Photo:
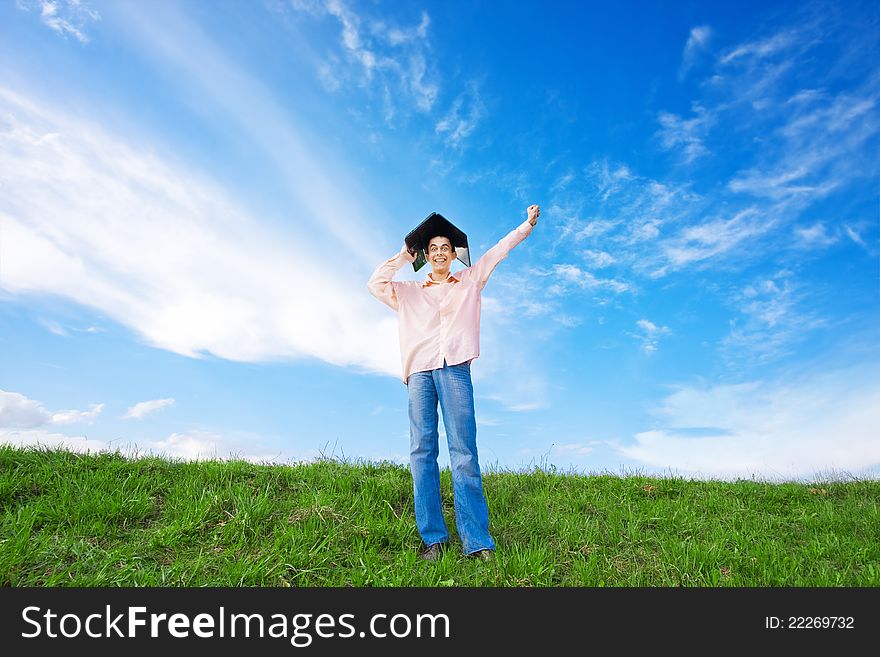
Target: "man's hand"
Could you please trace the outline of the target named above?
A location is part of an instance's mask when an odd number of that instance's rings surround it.
[[[402,254],[407,261],[411,263],[415,261],[416,257],[416,253],[414,251],[410,251],[409,247],[404,243],[400,253]]]
[[[533,226],[536,225],[537,219],[540,214],[540,208],[538,204],[534,204],[529,206],[527,210],[529,223]]]

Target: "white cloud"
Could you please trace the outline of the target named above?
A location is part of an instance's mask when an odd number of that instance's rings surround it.
[[[709,130],[716,121],[715,115],[698,104],[694,104],[693,109],[695,116],[689,119],[685,119],[675,114],[663,111],[659,113],[658,118],[661,128],[657,134],[661,141],[663,147],[668,150],[681,150],[684,163],[690,163],[709,152],[704,143],[705,138]]]
[[[679,71],[679,80],[683,79],[694,65],[698,59],[700,54],[707,49],[712,33],[711,28],[706,25],[693,27],[691,30],[683,52],[682,62]]]
[[[580,443],[567,443],[569,444],[553,445],[551,451],[553,455],[568,456],[584,456],[590,454],[594,449],[593,447]]]
[[[75,452],[92,452],[111,451],[110,445],[106,441],[91,439],[84,435],[74,436],[51,432],[43,429],[4,429],[0,426],[0,443],[7,444],[22,448],[43,447],[54,449],[64,449]]]
[[[556,330],[563,330],[562,313],[555,302],[545,300],[542,287],[543,279],[538,278],[529,271],[517,272],[503,263],[490,280],[482,299],[481,342],[480,356],[472,367],[476,399],[489,399],[497,402],[509,411],[522,412],[545,408],[551,403],[553,380],[544,351]],[[529,248],[528,242],[516,248]],[[478,414],[481,408],[478,400],[477,407]],[[481,416],[485,424],[491,423]]]
[[[601,268],[609,266],[615,263],[616,259],[609,253],[605,251],[589,250],[583,252],[584,258],[589,266],[595,268]]]
[[[171,78],[184,99],[191,93],[198,99],[198,108],[208,108],[205,119],[224,122],[223,130],[236,132],[261,152],[282,178],[291,210],[284,218],[300,250],[307,249],[317,253],[323,245],[332,244],[348,251],[349,259],[371,269],[376,265],[360,245],[374,238],[375,224],[382,218],[382,210],[360,183],[359,176],[344,162],[333,158],[323,146],[324,134],[299,119],[295,109],[275,95],[258,77],[251,74],[220,43],[215,41],[175,3],[120,3],[107,5],[106,12],[113,12],[114,27],[118,27],[134,47],[142,51],[159,72],[173,71]],[[362,208],[368,205],[376,209],[372,224],[364,223]],[[152,154],[153,149],[138,143],[141,150]],[[197,170],[187,177],[199,177]]]
[[[101,19],[100,14],[86,5],[82,0],[17,0],[17,6],[21,9],[27,11],[38,9],[40,13],[40,18],[43,23],[58,34],[65,37],[69,35],[74,37],[82,44],[88,43],[89,38],[85,31],[86,26]]]
[[[777,199],[809,201],[822,198],[855,180],[872,177],[877,171],[876,161],[866,155],[880,130],[880,123],[876,110],[880,96],[880,78],[874,76],[852,93],[842,93],[834,97],[812,96],[810,102],[804,102],[795,114],[785,118],[778,128],[770,133],[765,143],[759,163],[738,172],[728,184],[731,191]]]
[[[186,460],[211,460],[223,457],[227,455],[221,452],[221,436],[215,433],[206,431],[193,431],[185,434],[173,433],[164,440],[154,441],[149,444],[151,449],[170,458],[180,458]]]
[[[100,328],[95,326],[88,326],[84,328],[75,326],[63,325],[54,318],[44,317],[40,317],[36,320],[50,332],[55,335],[62,337],[69,337],[71,332],[80,333],[96,334],[104,331]],[[2,275],[2,269],[0,269],[0,275]]]
[[[286,449],[273,451],[265,439],[247,434],[224,436],[211,431],[194,430],[183,433],[174,432],[162,440],[150,440],[137,444],[80,435],[69,435],[51,431],[48,427],[75,423],[92,422],[103,410],[104,404],[91,404],[89,411],[70,410],[53,412],[48,411],[41,402],[29,399],[19,393],[0,390],[0,443],[26,447],[44,446],[51,448],[62,448],[78,452],[96,452],[120,450],[133,455],[147,453],[188,460],[242,458],[255,462],[283,462],[319,456],[314,450],[296,454]],[[151,404],[154,409],[167,405],[168,400],[157,400],[136,405],[129,412],[136,410],[143,416]]]
[[[429,112],[437,100],[439,89],[431,74],[427,58],[430,17],[423,11],[417,24],[410,26],[390,25],[387,20],[369,18],[364,5],[357,5],[357,9],[341,0],[324,0],[320,2],[292,2],[293,8],[317,18],[332,16],[341,27],[340,41],[342,48],[339,53],[331,52],[318,66],[318,76],[328,91],[337,91],[350,84],[380,93],[385,121],[390,123],[405,100],[422,112]]]
[[[655,416],[664,427],[637,433],[633,444],[617,448],[621,453],[647,466],[714,478],[758,477],[772,479],[789,479],[810,477],[831,471],[858,475],[880,465],[880,370],[875,362],[832,370],[824,369],[799,375],[791,375],[774,380],[703,386],[680,386],[655,409]]]
[[[246,441],[230,439],[211,431],[196,430],[185,433],[173,433],[163,440],[147,441],[141,444],[89,437],[85,435],[70,435],[53,432],[41,428],[27,429],[4,428],[0,425],[0,443],[25,448],[42,447],[84,453],[95,453],[121,451],[124,455],[134,458],[145,455],[154,455],[169,459],[194,460],[218,460],[241,459],[257,463],[286,463],[311,461],[321,456],[318,450],[307,450],[301,453],[279,450],[273,451],[252,438]]]
[[[627,183],[633,181],[635,177],[629,167],[622,164],[611,166],[607,160],[595,161],[586,169],[585,174],[588,180],[594,185],[597,195],[601,197],[602,201],[606,201],[613,195],[621,191]]]
[[[397,375],[399,370],[394,317],[365,293],[366,269],[341,271],[310,247],[312,222],[303,218],[287,233],[272,232],[252,219],[225,191],[192,171],[123,141],[90,124],[63,116],[0,88],[0,174],[5,182],[0,212],[3,223],[0,288],[16,295],[55,294],[95,309],[139,333],[149,344],[194,358],[206,352],[231,360],[250,361],[305,357]],[[320,217],[335,204],[330,194]],[[321,196],[320,188],[310,195],[311,203]]]
[[[480,409],[480,399],[487,399],[497,402],[509,411],[523,412],[546,408],[551,400],[551,378],[548,373],[546,364],[537,352],[541,344],[532,333],[527,340],[521,333],[517,333],[515,326],[506,325],[497,313],[498,305],[490,301],[488,308],[484,306],[481,334],[481,356],[471,365],[478,413]],[[484,297],[483,304],[492,297]]]
[[[89,411],[68,410],[55,412],[51,417],[50,424],[56,425],[60,424],[91,423],[103,410],[105,404],[89,404]]]
[[[67,337],[70,335],[66,328],[53,319],[45,318],[40,318],[38,321],[52,334],[62,337]]]
[[[589,272],[581,270],[577,265],[565,264],[555,264],[547,274],[555,276],[557,281],[555,289],[557,293],[562,293],[573,287],[589,290],[607,290],[618,294],[632,290],[632,286],[628,283],[614,279],[601,279]]]
[[[124,419],[142,419],[147,415],[167,407],[173,406],[176,401],[172,398],[162,398],[164,399],[151,400],[138,403],[129,408],[123,416]]]
[[[395,26],[387,27],[383,22],[374,23],[374,32],[385,37],[392,46],[427,38],[427,30],[430,25],[430,16],[422,10],[421,19],[417,26],[410,28],[402,28]]]
[[[29,399],[19,393],[0,390],[0,428],[23,429],[32,429],[49,425],[57,425],[79,423],[91,423],[102,411],[105,404],[91,404],[88,411],[66,410],[51,412],[46,409],[41,402]]]
[[[785,31],[767,38],[739,45],[723,55],[719,58],[720,64],[731,64],[737,60],[750,59],[763,59],[790,48],[799,39],[796,31]]]
[[[567,187],[575,178],[575,174],[569,171],[563,175],[552,185],[551,190],[555,192],[563,189]]]
[[[679,267],[707,260],[729,252],[735,248],[744,245],[746,240],[762,235],[774,227],[774,220],[752,206],[738,212],[729,219],[715,219],[684,228],[677,236],[661,242],[661,248],[669,262],[675,267]]]
[[[519,343],[520,350],[526,346],[517,335],[526,320],[537,318],[541,321],[529,325],[531,338],[529,342],[540,343],[545,340],[553,340],[555,334],[561,327],[572,328],[582,323],[582,316],[570,314],[575,309],[558,297],[566,292],[566,287],[561,281],[547,280],[548,272],[540,270],[527,269],[521,272],[506,270],[499,275],[493,276],[490,293],[484,293],[482,300],[482,309],[484,329],[493,324],[503,327],[510,334],[497,339],[502,344]],[[531,354],[535,363],[544,359],[538,352]]]
[[[608,220],[596,220],[587,220],[573,237],[578,240],[582,240],[597,237],[612,230],[618,226],[619,222]]]
[[[818,248],[830,246],[838,241],[837,237],[829,234],[826,225],[820,221],[811,226],[805,227],[795,227],[794,232],[801,246],[808,248]]]
[[[664,325],[659,327],[649,320],[645,319],[641,319],[636,322],[637,326],[650,336],[667,334],[670,333],[670,329]]]
[[[408,64],[406,79],[415,101],[418,108],[424,112],[430,111],[434,106],[439,94],[439,89],[437,84],[429,79],[427,64],[425,58],[422,54],[418,53],[410,57]]]
[[[744,172],[729,182],[730,191],[747,193],[758,196],[766,196],[774,199],[778,199],[798,195],[810,195],[823,196],[835,188],[836,184],[832,181],[827,181],[823,184],[815,185],[802,182],[810,171],[804,166],[798,166],[794,169],[777,171],[773,173],[754,169]]]
[[[51,414],[39,402],[32,400],[18,393],[5,391],[0,391],[0,427],[29,428],[43,426],[51,420]]]
[[[721,342],[721,354],[730,363],[753,359],[763,362],[779,358],[789,353],[795,344],[802,341],[813,331],[827,324],[810,306],[807,292],[798,284],[792,271],[782,270],[771,277],[756,279],[730,300],[740,315],[730,323],[731,331]]]
[[[656,251],[662,235],[669,230],[670,225],[687,222],[690,218],[699,216],[706,201],[690,191],[687,184],[667,184],[635,174],[629,167],[604,160],[591,163],[584,171],[587,184],[568,192],[561,190],[555,193],[547,209],[547,217],[559,226],[555,246],[569,250],[572,241],[585,242],[592,247],[582,252],[589,266],[596,268],[613,264],[620,268],[629,267],[638,271],[657,267],[662,254]]]
[[[849,238],[854,242],[860,246],[866,247],[866,244],[862,237],[849,225],[845,225],[844,229]]]
[[[435,125],[435,132],[439,135],[443,135],[446,139],[446,143],[453,148],[460,148],[476,128],[479,122],[485,115],[485,107],[480,97],[479,91],[475,83],[471,83],[465,91],[460,94],[453,102],[452,106],[445,116]]]
[[[666,326],[658,326],[649,320],[645,319],[641,319],[636,322],[639,331],[634,333],[627,333],[632,337],[636,338],[639,342],[644,353],[650,355],[656,352],[659,347],[659,341],[661,337],[671,334],[671,329]]]

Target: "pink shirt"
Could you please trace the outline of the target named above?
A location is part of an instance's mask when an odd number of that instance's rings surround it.
[[[410,281],[396,282],[391,279],[398,270],[409,263],[403,251],[379,266],[372,275],[368,283],[369,293],[399,313],[399,334],[404,384],[411,373],[442,368],[444,359],[449,366],[473,360],[479,356],[479,335],[481,300],[481,292],[498,263],[508,256],[509,252],[532,232],[533,226],[526,220],[491,248],[472,266],[449,276],[444,283],[435,282],[429,276],[425,282]]]

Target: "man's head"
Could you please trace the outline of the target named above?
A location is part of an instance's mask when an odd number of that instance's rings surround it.
[[[442,281],[446,279],[449,273],[452,263],[457,257],[455,250],[449,237],[438,235],[430,239],[426,251],[427,260],[432,267],[432,278],[438,281]]]

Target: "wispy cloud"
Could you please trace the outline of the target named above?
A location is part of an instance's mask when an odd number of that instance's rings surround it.
[[[89,38],[85,31],[88,26],[100,19],[100,14],[89,7],[81,0],[16,0],[17,7],[25,11],[38,10],[43,23],[58,34],[64,37],[71,36],[84,44],[89,42]]]
[[[809,249],[823,248],[829,246],[838,242],[838,237],[829,234],[827,227],[823,222],[818,222],[808,226],[796,226],[793,230],[795,236],[800,246]]]
[[[617,448],[622,454],[645,465],[662,470],[671,469],[701,477],[721,478],[756,477],[771,479],[810,478],[831,472],[859,475],[872,471],[876,477],[880,472],[880,440],[876,431],[880,424],[880,370],[875,362],[850,367],[804,373],[768,381],[758,380],[732,384],[678,386],[654,411],[655,418],[665,427],[637,433],[633,444]]]
[[[594,268],[602,268],[607,267],[617,262],[616,258],[606,251],[592,250],[585,250],[582,254],[585,261],[588,266]]]
[[[482,300],[481,343],[480,356],[472,368],[476,396],[480,399],[489,399],[514,412],[525,412],[545,408],[551,403],[552,378],[548,370],[548,364],[541,356],[540,352],[547,338],[547,329],[538,333],[533,327],[537,325],[529,321],[535,318],[554,317],[554,305],[539,302],[531,285],[521,289],[514,281],[501,280],[508,278],[496,273],[490,281]],[[522,281],[526,277],[516,277]],[[554,323],[558,328],[562,323]]]
[[[805,166],[800,165],[793,169],[787,169],[770,172],[754,169],[742,173],[737,177],[730,181],[729,188],[735,192],[742,192],[758,196],[765,196],[775,199],[805,194],[814,195],[825,195],[835,187],[834,181],[827,181],[819,186],[803,183],[810,170]]]
[[[731,191],[778,199],[809,201],[820,199],[858,179],[868,179],[878,171],[876,159],[867,156],[880,133],[880,119],[876,110],[880,97],[880,75],[874,75],[853,92],[830,97],[813,96],[803,102],[774,130],[770,132],[757,163],[738,172],[729,182]]]
[[[556,244],[571,249],[571,240],[593,247],[581,252],[590,266],[600,266],[592,254],[612,251],[615,263],[623,267],[642,267],[645,262],[645,248],[654,245],[667,224],[679,223],[682,219],[698,214],[704,201],[681,183],[670,184],[638,175],[626,165],[599,159],[585,167],[582,176],[570,191],[561,190],[554,194],[547,209],[547,217],[559,226]],[[600,256],[602,267],[611,264],[606,256]]]
[[[176,403],[173,398],[162,398],[164,399],[151,400],[137,403],[129,408],[123,416],[124,419],[142,419],[147,415],[158,411],[164,408],[172,406]]]
[[[862,247],[867,248],[867,246],[864,240],[860,234],[852,227],[848,225],[844,225],[844,229],[847,236],[855,243]]]
[[[260,225],[223,190],[192,171],[164,161],[88,123],[61,114],[1,89],[0,172],[6,184],[0,212],[3,222],[1,288],[16,295],[51,293],[96,309],[133,330],[151,345],[196,358],[208,353],[228,359],[247,361],[307,357],[398,375],[399,371],[393,316],[387,315],[345,276],[327,266],[326,261],[308,256],[308,238],[275,233]],[[323,279],[319,290],[310,283],[318,275]]]
[[[584,443],[566,443],[568,444],[553,445],[551,452],[553,455],[578,457],[587,455],[594,451],[594,447],[591,446]]]
[[[455,148],[460,148],[475,129],[480,121],[486,115],[485,106],[481,99],[477,84],[472,82],[467,87],[453,102],[451,107],[445,116],[436,123],[435,128],[436,133],[444,137],[448,146]]]
[[[67,329],[58,322],[49,318],[40,318],[39,323],[43,325],[49,332],[55,335],[63,337],[68,337],[70,334]]]
[[[696,63],[701,54],[707,50],[712,33],[711,28],[707,25],[703,25],[692,28],[685,46],[678,75],[679,80],[684,79],[690,70]]]
[[[875,155],[880,145],[880,76],[859,54],[867,46],[830,15],[806,14],[773,33],[721,48],[711,70],[696,87],[690,114],[659,111],[656,137],[662,148],[678,156],[680,165],[662,179],[645,176],[629,163],[600,159],[587,164],[573,180],[574,163],[564,159],[553,178],[564,183],[553,185],[546,215],[557,227],[556,252],[570,252],[572,243],[579,245],[578,256],[558,263],[554,271],[561,283],[551,291],[564,296],[595,285],[595,273],[583,269],[602,269],[613,280],[626,281],[636,292],[643,276],[654,281],[697,272],[732,274],[794,250],[818,252],[833,245],[855,244],[873,254],[877,223],[855,220],[845,213],[816,215],[816,207],[834,197],[844,203],[869,193],[880,169]],[[819,291],[796,280],[801,273],[789,273],[785,278],[765,277],[776,284],[775,290],[756,280],[752,299],[741,292],[734,303],[729,334],[718,344],[727,362],[747,360],[765,362],[779,358],[818,329],[829,325],[820,305],[807,310]],[[716,34],[695,32],[689,47],[692,54],[709,35],[715,48]],[[722,288],[710,286],[722,304],[729,302]],[[821,42],[825,58],[814,58],[812,52]],[[651,338],[645,333],[643,344],[652,349]]]
[[[552,192],[557,192],[562,190],[566,188],[575,178],[575,173],[569,171],[564,174],[560,176],[556,182],[550,188]]]
[[[612,165],[606,160],[593,162],[588,168],[585,175],[595,188],[596,194],[603,201],[608,201],[609,197],[619,192],[624,186],[635,178],[629,167],[622,164]]]
[[[657,134],[661,141],[662,146],[666,149],[680,151],[684,162],[690,163],[702,156],[706,155],[710,152],[704,143],[706,136],[716,120],[715,114],[707,110],[699,104],[694,104],[692,109],[694,116],[686,119],[669,112],[660,112],[658,118],[661,128]]]
[[[197,93],[199,107],[210,107],[210,119],[222,123],[224,132],[237,133],[252,144],[281,177],[295,211],[289,218],[289,229],[301,247],[316,247],[321,240],[330,240],[349,250],[352,259],[371,269],[375,264],[358,246],[374,234],[362,220],[361,208],[368,204],[377,208],[346,163],[331,158],[320,145],[323,138],[255,74],[248,70],[175,3],[152,4],[124,3],[107,5],[108,18],[159,74],[167,75],[171,70],[170,82],[182,96]]]
[[[799,42],[799,34],[794,30],[786,30],[769,37],[740,44],[729,50],[719,58],[720,64],[730,64],[736,60],[751,59],[763,59],[788,49]]]
[[[528,267],[519,271],[506,271],[500,276],[495,277],[483,297],[483,308],[495,321],[514,327],[526,319],[539,318],[543,320],[540,327],[540,336],[548,338],[552,337],[552,333],[561,326],[568,328],[582,324],[583,318],[576,309],[567,304],[565,297],[567,290],[573,292],[577,281],[568,282],[555,279],[552,268],[540,267]],[[595,285],[592,291],[596,293],[610,291],[614,294],[614,288],[625,286],[625,282],[594,278]],[[588,289],[577,285],[578,291]]]
[[[663,241],[661,246],[670,264],[677,268],[714,258],[744,244],[745,240],[756,237],[771,230],[774,225],[772,218],[764,216],[754,206],[742,210],[729,219],[722,218],[714,219],[682,229],[678,236]]]
[[[431,126],[437,139],[452,151],[462,150],[488,113],[477,81],[470,79],[458,84],[447,80],[445,92],[441,90],[440,63],[432,53],[430,37],[431,17],[423,10],[416,21],[409,24],[391,23],[387,18],[377,17],[368,5],[334,0],[319,0],[307,2],[295,0],[291,7],[317,20],[331,18],[337,22],[341,33],[338,43],[328,49],[323,44],[315,47],[328,51],[317,66],[319,79],[330,93],[352,92],[357,94],[357,106],[369,108],[389,126],[394,127],[409,120],[413,111]],[[432,165],[434,172],[446,175],[454,166],[445,155],[438,155]]]
[[[329,91],[337,91],[351,86],[370,91],[381,105],[386,122],[391,123],[399,111],[408,105],[423,113],[432,111],[440,90],[428,64],[430,16],[423,10],[416,24],[405,26],[390,23],[385,19],[370,17],[364,5],[354,5],[338,0],[321,0],[313,2],[294,0],[292,4],[293,9],[319,19],[329,16],[338,23],[340,30],[339,49],[329,52],[318,68],[319,77]]]
[[[659,347],[659,341],[661,337],[671,334],[671,329],[666,326],[659,326],[647,319],[640,319],[635,323],[639,331],[627,333],[632,337],[636,338],[640,344],[643,352],[648,355],[655,353]]]
[[[556,264],[546,273],[552,275],[555,281],[547,290],[548,294],[552,296],[566,294],[573,288],[596,291],[603,290],[618,294],[633,290],[628,282],[606,278],[600,278],[591,273],[571,264]]]
[[[732,364],[752,360],[763,362],[778,359],[788,354],[796,345],[804,340],[814,331],[828,323],[814,310],[808,309],[809,291],[799,284],[792,271],[782,270],[772,276],[760,278],[747,285],[732,298],[732,304],[738,313],[730,323],[730,332],[721,342],[721,353],[727,362]]]

